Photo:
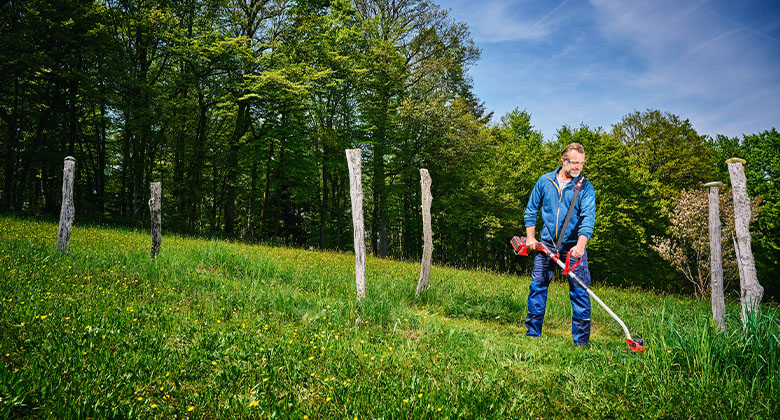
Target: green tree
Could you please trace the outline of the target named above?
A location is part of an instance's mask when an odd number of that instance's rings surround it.
[[[432,100],[428,93],[445,91],[451,92],[454,86],[445,79],[447,74],[459,75],[452,80],[465,80],[464,71],[467,65],[478,57],[479,52],[470,39],[464,25],[453,21],[435,4],[418,0],[391,1],[387,0],[357,0],[355,5],[362,27],[363,40],[360,44],[364,67],[367,71],[362,81],[365,93],[360,99],[361,104],[359,111],[364,120],[366,135],[371,145],[371,210],[370,239],[372,251],[381,256],[387,256],[387,246],[389,194],[387,190],[387,165],[397,154],[402,142],[406,144],[406,139],[401,139],[399,110],[402,106],[413,108],[405,99],[415,104]]]
[[[660,182],[662,195],[660,197],[669,203],[680,191],[697,187],[703,182],[710,182],[716,174],[714,168],[714,156],[706,141],[706,137],[698,134],[687,119],[683,120],[676,115],[667,112],[663,113],[657,110],[649,110],[643,113],[635,112],[626,116],[612,128],[612,135],[628,147],[630,159],[626,162],[636,168],[644,169],[652,179]]]

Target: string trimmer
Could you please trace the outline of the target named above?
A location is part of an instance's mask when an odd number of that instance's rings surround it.
[[[629,346],[632,351],[644,351],[643,341],[641,337],[632,338],[626,326],[622,320],[605,304],[601,300],[584,282],[575,275],[573,271],[579,264],[582,260],[577,261],[573,266],[570,263],[571,259],[570,256],[571,252],[567,253],[565,265],[558,253],[551,252],[543,243],[538,241],[534,249],[545,254],[559,265],[563,270],[563,274],[570,276],[573,280],[587,291],[589,295],[601,305],[621,326],[626,336],[626,340]],[[525,237],[514,236],[511,241],[515,254],[522,256],[528,256],[528,248]]]

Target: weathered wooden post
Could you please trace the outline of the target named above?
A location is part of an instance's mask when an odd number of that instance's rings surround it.
[[[161,182],[153,182],[150,184],[151,196],[149,203],[151,218],[151,231],[152,235],[151,256],[153,259],[159,254],[161,246]]]
[[[710,264],[711,304],[714,323],[720,327],[721,331],[726,331],[725,314],[725,306],[722,263],[721,236],[721,227],[719,207],[719,188],[725,185],[720,182],[711,182],[704,185],[709,191],[709,227],[710,249]]]
[[[751,247],[751,239],[749,229],[749,224],[751,216],[750,201],[747,192],[744,166],[745,160],[738,158],[731,158],[726,161],[730,176],[733,194],[736,239],[735,248],[740,275],[741,319],[744,326],[748,320],[748,311],[754,316],[758,316],[759,307],[763,294],[763,288],[758,282],[754,259]]]
[[[355,257],[356,287],[359,299],[366,296],[365,257],[364,222],[363,219],[363,197],[361,167],[361,149],[347,149],[346,153],[350,178],[350,191],[352,210]]]
[[[57,251],[62,254],[67,254],[69,250],[69,245],[72,227],[75,217],[75,209],[73,199],[74,175],[76,159],[71,156],[67,156],[64,161],[61,214],[60,216],[57,247]]]
[[[422,292],[428,288],[431,265],[432,250],[433,246],[432,241],[431,214],[431,205],[432,201],[431,188],[432,181],[427,169],[420,169],[422,197],[422,213],[424,240],[424,244],[421,268],[420,276],[416,291],[417,298]]]

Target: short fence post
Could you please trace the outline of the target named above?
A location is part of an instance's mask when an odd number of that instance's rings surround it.
[[[67,156],[64,161],[61,214],[60,217],[58,234],[57,251],[62,254],[67,254],[69,250],[69,245],[72,227],[75,217],[75,209],[73,199],[74,176],[76,159],[71,156]]]
[[[427,169],[420,169],[422,197],[422,213],[424,240],[423,252],[420,275],[416,291],[417,298],[422,292],[428,288],[431,266],[432,250],[433,246],[432,241],[431,212],[431,205],[432,201],[431,188],[432,181]]]
[[[714,323],[719,326],[721,331],[726,331],[724,290],[723,279],[721,239],[721,227],[719,207],[719,188],[725,185],[720,182],[711,182],[704,185],[709,191],[709,227],[710,249],[710,266],[711,304]]]
[[[153,259],[159,254],[161,246],[161,182],[153,182],[150,184],[151,196],[149,203],[151,218],[151,231],[152,235],[151,256]]]
[[[744,166],[745,160],[737,158],[731,158],[726,161],[728,168],[732,186],[736,236],[735,247],[740,275],[741,319],[744,326],[748,320],[748,312],[757,317],[761,300],[763,295],[763,288],[758,282],[754,259],[751,247],[751,239],[749,229],[749,224],[751,216],[750,201],[747,192]]]
[[[346,149],[346,153],[350,178],[350,192],[352,211],[355,260],[356,285],[358,297],[363,299],[366,295],[365,254],[364,223],[363,220],[363,196],[361,168],[361,149]]]

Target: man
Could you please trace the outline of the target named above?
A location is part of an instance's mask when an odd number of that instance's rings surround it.
[[[561,165],[555,170],[540,177],[533,190],[525,211],[525,223],[528,248],[534,249],[537,242],[535,237],[537,214],[541,209],[542,223],[541,240],[551,251],[556,249],[556,243],[562,244],[557,251],[563,259],[571,250],[571,266],[581,259],[581,263],[573,271],[586,285],[590,285],[591,279],[588,265],[586,245],[593,232],[596,205],[594,187],[585,178],[577,179],[581,174],[585,161],[585,150],[580,143],[570,143],[561,153]],[[535,255],[527,307],[528,311],[525,323],[527,330],[526,336],[537,337],[541,336],[546,304],[548,287],[557,264],[545,254],[540,252]],[[588,345],[590,334],[590,318],[591,308],[589,295],[586,290],[569,278],[569,294],[573,309],[572,324],[572,336],[575,344],[584,347]],[[564,222],[574,195],[575,183],[578,179],[582,181],[581,190],[577,196],[571,218],[564,231]]]

